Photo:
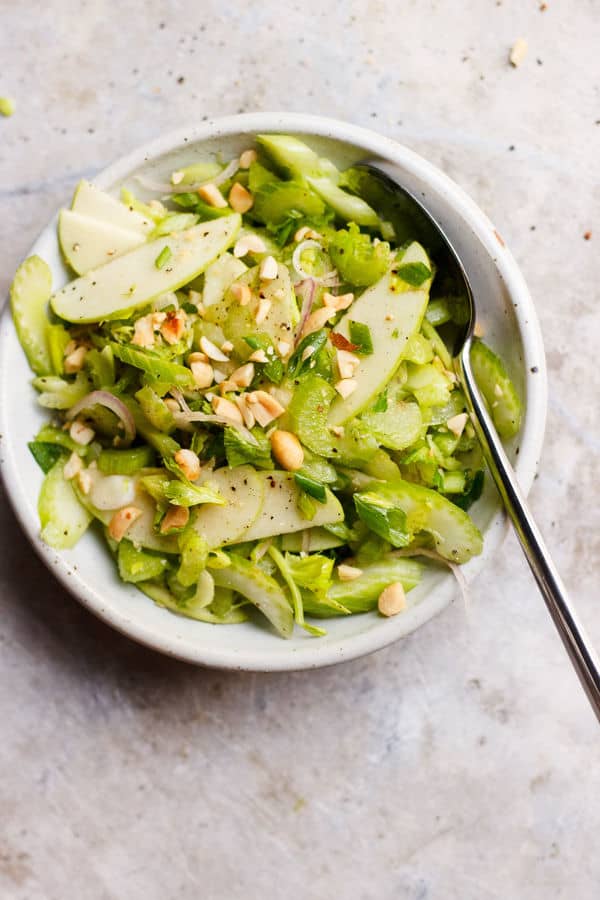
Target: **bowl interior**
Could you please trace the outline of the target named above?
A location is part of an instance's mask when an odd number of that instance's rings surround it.
[[[198,663],[230,668],[277,670],[314,667],[352,658],[379,648],[412,631],[445,607],[456,595],[456,585],[450,572],[432,565],[419,586],[409,594],[409,609],[401,616],[384,621],[374,613],[326,621],[327,637],[314,640],[298,628],[290,642],[276,637],[261,619],[234,626],[213,626],[178,617],[158,607],[136,589],[120,582],[100,536],[91,529],[73,550],[59,554],[40,542],[36,506],[42,475],[26,446],[46,419],[46,413],[37,406],[28,367],[5,308],[0,327],[0,461],[7,489],[17,514],[37,551],[61,580],[89,608],[123,632],[162,651]],[[529,295],[514,261],[490,222],[451,180],[406,148],[364,130],[314,117],[263,114],[235,117],[166,137],[116,163],[94,180],[98,185],[116,194],[123,183],[144,199],[146,195],[134,177],[141,172],[164,181],[174,169],[219,154],[227,160],[249,146],[255,132],[284,131],[304,135],[313,148],[342,167],[374,154],[394,164],[403,183],[419,195],[447,231],[463,261],[472,282],[487,340],[502,354],[525,402],[524,427],[511,452],[523,490],[529,490],[541,445],[546,407],[544,358],[539,331]],[[485,535],[485,553],[464,567],[465,576],[471,579],[504,538],[505,521],[490,483],[471,513]],[[55,290],[69,279],[58,249],[55,220],[48,225],[31,251],[39,254],[52,267]]]

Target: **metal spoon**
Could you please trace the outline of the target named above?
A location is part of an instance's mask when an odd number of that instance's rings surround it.
[[[516,477],[476,383],[471,365],[470,356],[476,318],[475,300],[467,274],[447,235],[419,200],[398,183],[393,167],[381,161],[367,161],[355,167],[367,172],[378,180],[389,197],[391,191],[394,198],[395,212],[407,225],[407,232],[419,237],[439,260],[442,255],[445,268],[449,266],[458,283],[463,286],[468,304],[468,321],[456,341],[454,349],[455,368],[465,395],[471,418],[488,466],[550,614],[596,715],[600,721],[600,663],[582,627],[520,489]]]

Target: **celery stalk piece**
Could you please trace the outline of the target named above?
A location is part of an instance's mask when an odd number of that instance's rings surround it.
[[[117,557],[119,574],[123,582],[134,583],[156,578],[164,572],[170,562],[167,556],[155,554],[136,548],[130,540],[122,539],[119,544]]]
[[[291,637],[294,623],[294,617],[292,608],[283,591],[276,581],[249,561],[233,554],[229,557],[231,563],[228,567],[221,569],[213,569],[212,573],[217,586],[228,588],[233,590],[250,600],[266,617],[282,637],[287,638]]]
[[[405,590],[409,591],[419,583],[422,573],[422,566],[414,560],[389,556],[377,562],[361,566],[362,574],[352,581],[341,581],[336,578],[328,591],[328,598],[340,604],[352,613],[363,613],[375,608],[380,594],[390,583],[401,582]],[[327,615],[337,615],[335,609],[330,609],[325,612],[317,607],[315,608],[305,596],[305,609],[307,613],[318,616]]]
[[[420,330],[428,301],[430,280],[425,281],[418,289],[398,290],[396,275],[389,272],[355,301],[334,329],[350,341],[350,321],[357,321],[369,327],[372,338],[374,353],[361,358],[353,377],[357,384],[356,389],[346,398],[338,397],[332,404],[329,419],[331,425],[342,424],[364,410],[385,387],[395,372],[402,359],[409,338]],[[408,247],[402,258],[402,262],[420,261],[427,264],[429,260],[423,248],[415,242]]]
[[[485,344],[480,340],[476,340],[473,344],[471,351],[471,362],[476,381],[490,409],[491,415],[499,435],[505,439],[510,439],[518,433],[521,423],[522,405],[515,388],[501,359]]]
[[[37,375],[46,375],[52,371],[51,361],[47,344],[47,306],[52,290],[52,273],[47,263],[38,256],[32,256],[25,260],[18,268],[10,289],[10,302],[13,319],[19,339],[31,368]]]
[[[354,222],[361,226],[370,227],[378,227],[380,223],[377,213],[361,198],[345,191],[328,178],[307,177],[308,183],[326,204],[332,208],[338,217],[347,222]]]
[[[234,241],[242,219],[237,213],[213,221],[201,224],[185,232],[146,243],[113,261],[89,272],[65,286],[52,297],[51,305],[55,313],[65,320],[77,323],[87,323],[118,318],[128,318],[134,310],[147,305],[160,294],[178,289],[198,276]],[[157,269],[153,263],[165,246],[171,247],[172,263],[163,269]]]
[[[41,539],[50,546],[56,549],[68,549],[73,547],[86,530],[92,520],[92,516],[79,501],[71,482],[66,480],[63,475],[64,461],[60,458],[44,478],[38,501],[38,510],[41,526]]]

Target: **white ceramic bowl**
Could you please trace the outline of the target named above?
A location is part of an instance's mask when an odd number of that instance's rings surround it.
[[[383,619],[374,613],[326,621],[328,636],[315,640],[298,628],[293,639],[285,641],[253,622],[232,626],[215,626],[179,617],[160,608],[133,587],[121,583],[99,536],[90,530],[72,551],[58,553],[40,542],[36,506],[42,475],[26,447],[47,416],[36,404],[31,375],[6,307],[0,323],[0,465],[8,493],[22,527],[48,568],[89,609],[123,633],[162,652],[196,663],[223,668],[270,671],[319,667],[358,657],[383,647],[421,626],[453,600],[458,592],[452,574],[436,569],[428,572],[419,586],[409,595],[409,610],[393,619]],[[546,380],[543,348],[538,323],[528,290],[519,269],[491,222],[452,180],[412,151],[376,133],[338,121],[300,114],[260,113],[224,118],[169,134],[128,155],[97,176],[96,185],[116,192],[124,182],[141,193],[132,176],[141,172],[164,179],[172,170],[219,151],[226,160],[247,147],[257,132],[280,132],[304,135],[313,147],[342,167],[366,157],[379,157],[395,165],[401,182],[420,197],[450,236],[468,271],[489,343],[502,354],[526,404],[522,431],[511,451],[522,488],[527,492],[532,484],[542,443],[546,410]],[[485,552],[462,569],[470,580],[504,540],[506,522],[490,484],[471,512],[485,535]],[[45,229],[30,252],[39,254],[52,267],[55,290],[69,278],[59,253],[55,219]]]

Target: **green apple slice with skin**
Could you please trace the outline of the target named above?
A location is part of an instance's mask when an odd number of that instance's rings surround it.
[[[396,288],[394,273],[390,271],[358,298],[333,330],[350,340],[350,321],[356,321],[369,327],[374,351],[368,355],[359,355],[360,363],[353,376],[358,386],[347,398],[337,397],[332,404],[329,417],[330,425],[340,425],[362,412],[383,389],[392,377],[401,361],[410,337],[419,331],[427,307],[431,278],[417,288],[402,291]],[[407,248],[401,259],[401,265],[412,263],[422,263],[431,269],[431,264],[425,251],[419,243],[413,242]]]
[[[38,376],[47,375],[52,369],[47,342],[47,307],[52,291],[52,273],[46,262],[38,256],[31,256],[22,263],[17,270],[10,291],[10,306],[18,337],[31,368]]]
[[[196,225],[184,232],[171,236],[166,236],[145,244],[102,266],[72,281],[54,295],[51,300],[52,309],[58,316],[72,323],[87,323],[127,317],[165,292],[177,290],[202,273],[235,240],[241,221],[239,213]],[[169,261],[161,268],[157,268],[156,261],[165,248],[170,250]]]
[[[241,466],[234,469],[222,469],[206,473],[201,480],[215,487],[226,501],[226,505],[217,507],[207,504],[200,506],[192,511],[192,526],[207,542],[210,547],[218,547],[225,543],[234,543],[245,539],[244,535],[259,516],[263,507],[265,495],[265,479],[250,466]]]
[[[145,236],[139,232],[118,227],[99,219],[69,210],[62,210],[59,215],[58,236],[62,253],[67,263],[77,274],[82,275],[111,261],[145,243]]]
[[[326,503],[315,503],[316,511],[312,520],[306,520],[298,506],[301,489],[296,485],[293,474],[287,472],[275,471],[258,473],[265,484],[264,503],[260,512],[253,523],[237,540],[252,541],[303,530],[310,527],[332,524],[342,521],[344,517],[343,509],[337,498],[328,489]]]
[[[112,227],[133,231],[145,238],[154,230],[156,223],[149,218],[111,196],[86,180],[82,180],[78,185],[74,193],[71,210],[79,214],[104,222]]]

